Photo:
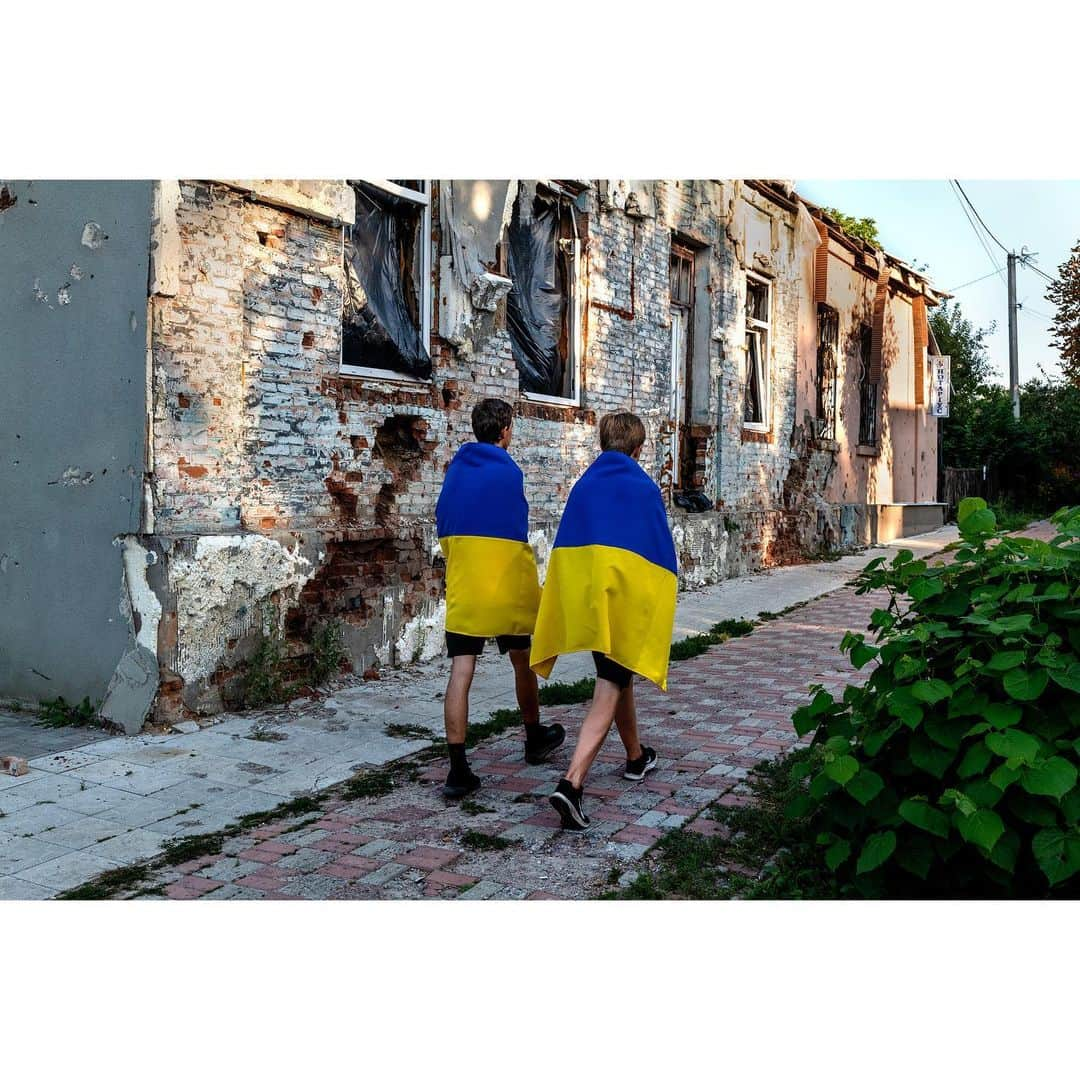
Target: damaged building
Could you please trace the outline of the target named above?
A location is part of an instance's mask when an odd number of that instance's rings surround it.
[[[745,180],[190,181],[0,182],[0,304],[8,385],[2,428],[4,524],[0,540],[0,692],[22,699],[102,700],[101,714],[133,732],[147,720],[215,713],[238,703],[240,673],[263,637],[281,636],[289,653],[302,658],[320,627],[336,622],[354,671],[426,659],[442,651],[442,569],[433,514],[443,475],[457,447],[471,438],[470,409],[486,395],[512,401],[516,416],[512,453],[525,472],[534,547],[543,566],[569,489],[597,452],[597,419],[610,410],[633,409],[650,432],[641,461],[667,499],[684,588],[938,526],[944,518],[937,496],[937,424],[927,409],[928,311],[944,297],[911,267],[850,236],[786,182]]]

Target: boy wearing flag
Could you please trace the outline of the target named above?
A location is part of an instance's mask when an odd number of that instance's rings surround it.
[[[540,595],[537,569],[528,538],[528,510],[522,472],[509,454],[513,416],[510,404],[490,397],[478,403],[471,416],[476,442],[463,444],[449,466],[436,508],[437,532],[446,561],[446,640],[452,668],[444,703],[444,720],[451,766],[443,794],[456,799],[476,790],[482,781],[470,769],[465,752],[469,692],[477,661],[487,638],[495,638],[501,655],[509,654],[514,671],[516,695],[525,726],[525,760],[532,765],[544,762],[566,737],[562,725],[540,725],[536,674],[529,667],[530,636],[534,627]]]
[[[677,590],[677,567],[675,551],[660,490],[637,462],[647,434],[639,417],[625,411],[603,417],[599,427],[602,453],[572,488],[555,541],[535,627],[531,655],[532,669],[547,678],[561,653],[592,651],[597,673],[594,695],[569,767],[550,799],[566,829],[585,830],[590,822],[581,805],[585,779],[614,721],[627,754],[623,777],[641,781],[656,765],[656,752],[640,744],[632,683],[635,672],[665,689]]]

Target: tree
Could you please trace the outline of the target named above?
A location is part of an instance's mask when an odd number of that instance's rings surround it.
[[[1046,296],[1056,307],[1051,335],[1055,345],[1060,351],[1062,373],[1074,386],[1080,386],[1080,241],[1072,248],[1070,258],[1059,267],[1057,279],[1047,288]]]
[[[991,381],[998,372],[992,368],[985,339],[993,332],[995,324],[978,329],[965,317],[958,303],[946,301],[931,313],[930,324],[941,354],[951,358],[952,391],[949,418],[942,422],[943,465],[970,468],[996,462],[995,451],[1002,450],[1000,425],[1005,420],[1000,399],[1005,390]],[[1011,403],[1005,411],[1011,418]]]
[[[856,218],[831,207],[823,207],[825,214],[834,219],[844,232],[853,237],[864,240],[865,242],[878,249],[883,247],[878,233],[875,219],[865,217],[861,218]]]

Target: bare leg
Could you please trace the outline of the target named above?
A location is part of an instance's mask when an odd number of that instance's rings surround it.
[[[620,695],[615,715],[615,722],[621,739],[626,750],[628,761],[634,761],[642,755],[642,749],[638,733],[633,681]]]
[[[470,655],[460,655],[452,658],[450,677],[444,701],[444,718],[447,744],[462,744],[465,740],[468,716],[468,698],[477,658]]]
[[[566,777],[575,788],[582,788],[586,777],[609,731],[618,709],[621,692],[615,683],[598,676],[591,705],[582,725],[575,750]]]
[[[509,654],[514,671],[516,696],[525,726],[539,723],[539,710],[537,677],[529,665],[529,649],[510,650]]]

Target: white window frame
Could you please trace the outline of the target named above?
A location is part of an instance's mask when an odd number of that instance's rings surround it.
[[[571,329],[569,348],[568,367],[570,371],[572,395],[568,397],[548,395],[522,390],[521,395],[526,401],[563,406],[581,407],[582,326],[581,297],[584,291],[582,277],[581,242],[575,233],[572,244],[573,277],[570,290],[570,307]],[[572,200],[574,195],[564,187],[550,180],[541,180],[537,183],[559,196]]]
[[[430,352],[433,302],[432,275],[432,248],[431,180],[421,180],[422,190],[418,191],[394,183],[390,180],[363,179],[363,183],[423,207],[420,242],[421,250],[421,266],[420,270],[421,288],[420,306],[421,310],[421,340]],[[362,378],[366,380],[429,387],[433,381],[433,375],[427,379],[421,379],[414,376],[385,369],[346,364],[343,360],[343,335],[339,349],[339,372],[344,375]],[[342,266],[344,263],[345,227],[342,231]]]
[[[766,309],[769,319],[765,321],[745,316],[745,330],[764,331],[765,349],[759,349],[759,360],[760,366],[758,382],[761,389],[761,409],[763,422],[751,422],[743,420],[742,425],[744,429],[762,432],[768,432],[771,428],[771,365],[772,343],[771,325],[773,290],[773,282],[768,278],[746,269],[746,279],[764,285],[766,289]],[[749,350],[744,346],[746,354],[746,365],[750,362]],[[744,367],[744,396],[746,391],[746,366]],[[748,306],[744,303],[744,313]],[[742,411],[746,410],[743,404]]]

